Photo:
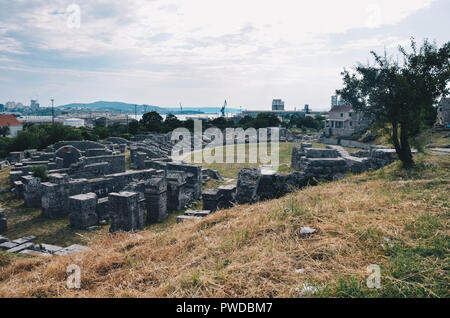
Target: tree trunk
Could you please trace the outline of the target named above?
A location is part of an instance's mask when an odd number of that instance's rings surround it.
[[[398,135],[399,125],[395,121],[392,125],[393,129],[393,133],[392,137],[394,146],[397,154],[399,158],[402,162],[404,168],[408,169],[414,166],[414,163],[409,143],[408,137],[408,133],[407,128],[403,125],[400,126],[400,139]]]
[[[401,125],[400,130],[401,128],[400,137],[400,141],[403,154],[403,159],[401,159],[403,163],[403,167],[407,169],[408,169],[414,166],[414,163],[412,154],[408,138],[408,132],[407,128],[403,125]]]

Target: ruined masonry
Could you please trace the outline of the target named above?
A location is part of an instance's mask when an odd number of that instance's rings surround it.
[[[5,237],[0,236],[0,249],[10,253],[24,254],[28,255],[37,256],[67,255],[68,255],[89,249],[87,247],[80,245],[76,244],[66,247],[66,248],[59,246],[48,244],[34,244],[33,241],[37,238],[33,236],[23,237],[12,241]]]
[[[24,199],[25,206],[31,208],[42,208],[42,214],[49,218],[68,218],[72,227],[82,229],[93,229],[96,225],[111,222],[111,232],[120,231],[136,231],[142,229],[145,223],[161,222],[167,218],[169,211],[179,211],[201,199],[203,178],[201,167],[173,161],[169,158],[174,143],[170,139],[170,134],[136,135],[131,141],[116,137],[109,138],[102,142],[82,141],[62,141],[48,147],[42,151],[28,150],[18,154],[14,154],[15,162],[10,174],[10,186],[18,198]],[[33,166],[46,166],[48,171],[48,180],[44,181],[32,175]],[[126,170],[124,151],[130,149],[131,166],[134,170]],[[124,210],[118,209],[120,205]]]

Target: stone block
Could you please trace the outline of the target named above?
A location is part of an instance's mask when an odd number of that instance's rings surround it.
[[[41,202],[42,210],[42,214],[46,217],[54,219],[64,217],[68,215],[68,193],[67,189],[64,185],[60,185],[48,182],[44,182],[41,186],[42,192]]]
[[[97,207],[96,209],[99,221],[100,220],[108,220],[110,216],[109,201],[108,197],[104,197],[106,198],[102,198],[98,199],[97,203]]]
[[[237,189],[236,192],[236,200],[238,204],[254,203],[260,200],[259,199],[257,192],[261,176],[260,170],[256,168],[245,168],[241,169],[238,175]]]
[[[22,182],[23,181],[15,181],[14,184],[13,188],[16,195],[19,199],[23,199],[24,197],[24,186]]]
[[[36,208],[41,207],[41,195],[42,197],[41,188],[41,182],[40,178],[34,177],[30,175],[27,175],[22,177],[22,181],[24,186],[24,198],[25,206],[28,208]]]
[[[81,229],[86,229],[94,225],[98,224],[98,220],[99,221],[96,209],[97,209],[97,195],[94,193],[89,193],[85,194],[81,194],[69,197],[69,218],[70,226]]]
[[[142,230],[144,225],[143,212],[143,208],[141,205],[138,193],[132,192],[122,192],[118,193],[110,193],[108,198],[109,198],[110,207],[111,211],[111,221],[110,232],[125,231],[129,232],[134,231]]]
[[[169,211],[178,211],[184,208],[187,202],[186,189],[185,187],[186,183],[186,173],[182,171],[174,171],[167,174],[168,189],[167,202],[167,207]]]
[[[168,217],[167,210],[167,180],[164,178],[152,178],[146,182],[145,197],[146,201],[147,219],[147,223],[150,224],[157,222],[161,222]]]
[[[66,184],[69,182],[69,178],[68,174],[54,173],[48,175],[49,181],[51,183],[60,185],[61,184]]]
[[[336,150],[332,149],[328,149],[310,148],[306,148],[305,151],[306,157],[309,158],[336,158],[338,157],[338,153]]]
[[[206,210],[214,211],[218,210],[220,201],[222,196],[222,192],[221,194],[218,189],[206,189],[202,194],[203,209]]]

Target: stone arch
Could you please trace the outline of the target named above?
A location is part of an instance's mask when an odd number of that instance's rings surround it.
[[[69,168],[71,164],[79,162],[81,157],[83,156],[80,150],[70,145],[66,145],[61,147],[55,152],[55,158],[59,158],[63,159],[63,168]]]

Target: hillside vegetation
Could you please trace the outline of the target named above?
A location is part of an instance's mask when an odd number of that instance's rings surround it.
[[[241,206],[218,212],[202,220],[171,225],[163,231],[150,229],[134,234],[99,235],[91,242],[91,250],[70,256],[45,258],[19,258],[0,268],[0,297],[270,297],[332,296],[343,297],[449,297],[449,198],[448,200],[450,157],[421,156],[417,160],[417,167],[411,171],[400,170],[399,162],[380,170],[297,191],[281,199]],[[367,289],[366,284],[366,267],[372,263],[381,266],[381,290]],[[80,265],[82,273],[81,289],[67,289],[66,284],[66,267],[71,264]],[[314,235],[303,236],[299,232],[304,225],[318,230]],[[316,290],[313,294],[304,291],[308,290]]]

